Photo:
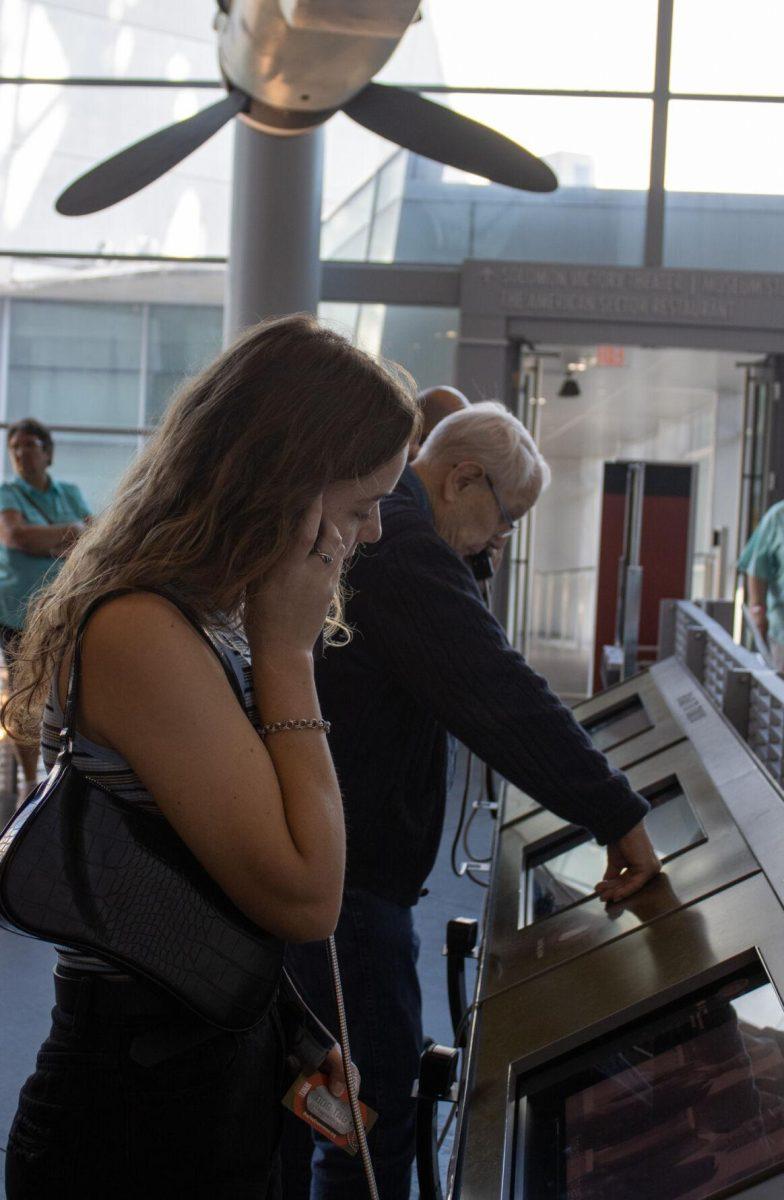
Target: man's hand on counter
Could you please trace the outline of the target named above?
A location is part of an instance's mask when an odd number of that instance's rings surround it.
[[[607,868],[603,880],[596,885],[596,892],[605,903],[612,903],[624,900],[638,891],[661,871],[661,865],[642,821],[623,837],[607,846]]]

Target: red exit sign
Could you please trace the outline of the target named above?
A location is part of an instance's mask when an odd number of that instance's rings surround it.
[[[603,367],[623,367],[625,362],[625,354],[624,347],[611,345],[597,345],[596,357],[597,365]]]

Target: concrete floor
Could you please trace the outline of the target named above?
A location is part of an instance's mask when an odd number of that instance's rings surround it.
[[[33,1067],[37,1048],[47,1034],[52,997],[51,973],[54,952],[50,946],[0,930],[0,1100],[0,1161],[4,1156],[8,1129],[15,1110],[19,1087]],[[465,769],[465,753],[458,755],[455,782],[450,794],[444,836],[437,864],[428,881],[429,894],[422,899],[416,909],[416,926],[421,939],[420,974],[422,984],[425,1034],[443,1044],[451,1045],[453,1040],[447,1001],[445,961],[441,954],[446,921],[453,916],[479,916],[485,891],[466,878],[455,878],[450,867],[450,848],[457,823]],[[485,812],[480,812],[471,830],[471,850],[474,855],[487,854],[492,830],[491,820]],[[451,1146],[451,1137],[447,1137],[441,1153],[443,1179]],[[4,1200],[5,1192],[2,1184],[3,1168],[0,1172],[0,1200]],[[418,1190],[415,1183],[411,1200],[417,1200]],[[444,1118],[449,1106],[443,1105]]]

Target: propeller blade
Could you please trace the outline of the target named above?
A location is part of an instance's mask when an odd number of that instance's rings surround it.
[[[558,187],[557,177],[547,164],[505,136],[474,120],[412,92],[394,86],[371,83],[343,106],[343,111],[362,126],[414,153],[517,189],[538,192],[550,192]]]
[[[70,216],[84,215],[105,209],[134,194],[166,173],[193,152],[249,104],[249,97],[234,88],[226,97],[186,119],[172,124],[144,138],[105,160],[72,183],[57,199],[55,207],[60,214]]]

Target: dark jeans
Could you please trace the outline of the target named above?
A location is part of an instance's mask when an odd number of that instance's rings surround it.
[[[419,1057],[422,1049],[421,994],[416,969],[419,942],[413,926],[412,909],[391,903],[361,889],[347,889],[336,934],[352,1055],[362,1077],[361,1097],[380,1114],[368,1140],[382,1200],[409,1200],[411,1169],[415,1148],[415,1103],[410,1094],[419,1070]],[[361,1161],[316,1135],[310,1193],[302,1164],[310,1131],[300,1122],[288,1116],[283,1141],[283,1196],[288,1200],[366,1200],[367,1192]],[[311,944],[287,947],[287,964],[309,1005],[328,1028],[338,1030],[337,1015],[324,944]]]
[[[177,1200],[274,1200],[279,1197],[278,1154],[284,1057],[276,1022],[268,1018],[248,1034],[219,1033],[193,1046],[192,1029],[200,1030],[189,1017],[113,1016],[91,1012],[89,983],[73,1014],[54,1007],[51,1033],[39,1051],[35,1073],[24,1083],[8,1143],[6,1174],[7,1200],[139,1200],[157,1195]],[[173,1037],[186,1045],[151,1065],[139,1064],[137,1047],[150,1038]]]

